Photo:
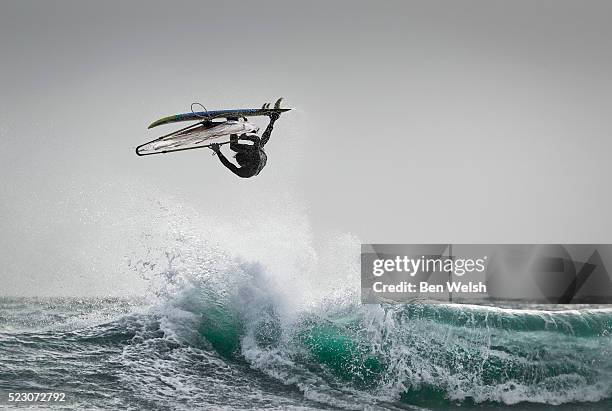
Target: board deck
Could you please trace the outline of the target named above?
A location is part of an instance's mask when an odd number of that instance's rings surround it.
[[[148,127],[149,129],[166,124],[188,121],[199,121],[210,120],[218,118],[239,117],[264,116],[274,113],[280,113],[292,110],[289,108],[252,108],[248,109],[232,109],[208,111],[184,113],[170,116],[162,118],[152,123]]]

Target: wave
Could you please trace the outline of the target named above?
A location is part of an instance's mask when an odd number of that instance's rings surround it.
[[[268,407],[270,397],[278,409],[293,407],[364,409],[446,408],[566,405],[579,409],[598,406],[604,409],[612,405],[612,309],[589,307],[509,308],[431,303],[400,305],[362,305],[359,298],[359,241],[349,234],[334,234],[323,240],[314,237],[302,212],[292,212],[285,202],[248,218],[237,216],[228,222],[216,217],[201,217],[195,211],[161,204],[136,220],[122,241],[129,245],[128,267],[149,285],[148,297],[134,304],[117,301],[44,303],[2,302],[7,309],[0,313],[6,358],[17,358],[29,349],[36,360],[45,346],[50,354],[70,358],[60,370],[49,364],[49,378],[80,373],[80,381],[92,379],[91,393],[103,386],[125,390],[127,405],[148,408],[193,408],[192,404],[208,404],[212,409],[230,403],[237,407]],[[42,385],[45,380],[39,364],[33,360],[26,376],[22,363],[6,363],[11,371],[6,387],[18,375]],[[104,360],[112,374],[103,378],[96,368]],[[109,393],[100,406],[112,405],[113,391]]]
[[[13,379],[27,380],[36,385],[46,384],[47,377],[70,379],[74,375],[93,392],[100,392],[102,386],[119,386],[132,396],[126,402],[149,408],[177,407],[177,401],[194,401],[214,408],[228,405],[266,408],[272,397],[278,409],[290,407],[362,409],[400,409],[408,407],[435,409],[476,406],[490,410],[517,404],[522,408],[535,404],[568,405],[573,409],[608,408],[612,392],[612,309],[588,308],[554,311],[421,303],[406,305],[361,305],[356,290],[342,289],[308,305],[288,304],[278,285],[274,285],[263,266],[217,256],[210,264],[210,272],[184,275],[179,268],[152,306],[110,299],[97,301],[84,300],[4,301],[2,313],[14,316],[10,320],[29,318],[29,325],[0,334],[4,357],[23,359],[3,364]],[[40,354],[50,358],[65,358],[60,364],[48,360],[48,372],[41,371]],[[102,361],[114,372],[109,374],[96,371]],[[168,280],[169,273],[162,269],[159,275]],[[104,400],[117,397],[114,390]],[[180,265],[174,256],[174,271]],[[97,405],[112,406],[108,401]],[[29,355],[35,360],[24,362]]]
[[[550,311],[419,303],[408,305],[360,305],[354,293],[348,291],[341,297],[324,299],[309,307],[288,311],[282,300],[261,284],[262,270],[257,266],[238,264],[225,273],[232,278],[241,278],[233,287],[205,280],[190,283],[190,288],[174,296],[168,303],[174,308],[195,314],[198,319],[188,330],[196,329],[200,341],[229,361],[243,362],[282,383],[298,387],[308,399],[350,409],[359,404],[403,403],[417,406],[436,407],[451,404],[497,403],[510,405],[520,403],[560,404],[603,401],[612,397],[612,311],[605,309]]]
[[[212,350],[227,361],[243,364],[285,385],[297,387],[307,399],[349,409],[391,404],[434,408],[465,405],[562,404],[608,402],[612,397],[612,309],[593,307],[542,309],[419,303],[404,305],[362,305],[359,301],[359,241],[348,235],[334,235],[324,246],[316,250],[301,218],[285,216],[278,228],[265,223],[247,230],[247,226],[207,229],[205,237],[194,233],[192,225],[173,231],[176,240],[158,242],[164,245],[162,250],[147,249],[147,255],[131,266],[156,284],[156,294],[162,296],[164,309],[184,315],[166,317],[164,331],[191,345]]]

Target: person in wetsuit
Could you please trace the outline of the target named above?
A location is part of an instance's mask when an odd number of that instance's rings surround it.
[[[264,149],[265,144],[269,141],[275,121],[280,117],[280,113],[274,112],[269,114],[270,122],[261,137],[253,133],[243,134],[239,136],[235,134],[230,135],[230,149],[236,153],[234,157],[239,166],[238,167],[225,157],[225,155],[221,152],[219,144],[211,144],[210,147],[217,155],[222,164],[236,175],[243,178],[249,178],[258,175],[265,166],[267,161],[267,156]],[[250,140],[252,144],[237,142],[240,140]]]

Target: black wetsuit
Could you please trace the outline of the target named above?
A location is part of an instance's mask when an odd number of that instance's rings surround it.
[[[259,174],[266,164],[267,160],[267,156],[264,150],[265,144],[269,141],[273,128],[274,123],[276,119],[272,117],[268,125],[261,138],[254,134],[231,135],[230,149],[236,153],[234,157],[240,167],[238,167],[231,162],[219,151],[216,152],[220,160],[226,167],[239,177],[246,178],[252,177]],[[238,140],[250,140],[253,144],[244,144],[238,143]]]

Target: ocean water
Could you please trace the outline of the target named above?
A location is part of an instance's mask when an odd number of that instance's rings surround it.
[[[221,219],[198,216],[193,210],[165,205],[144,207],[138,204],[120,220],[116,213],[87,214],[99,238],[117,246],[117,252],[126,256],[124,276],[137,276],[149,285],[144,296],[120,298],[0,297],[0,407],[11,408],[192,410],[197,409],[230,409],[505,410],[612,410],[612,308],[592,306],[477,306],[418,303],[406,305],[361,305],[359,293],[359,241],[350,235],[332,234],[317,248],[305,217],[282,209],[244,219],[235,218],[224,224]],[[8,403],[8,394],[16,392],[65,392],[65,403]],[[113,247],[100,247],[109,260],[116,260]]]
[[[206,288],[194,288],[168,301],[152,303],[143,299],[1,298],[0,303],[0,391],[3,407],[26,407],[84,409],[243,409],[551,409],[577,410],[612,408],[612,310],[584,307],[578,310],[542,311],[426,304],[387,306],[363,306],[353,302],[330,300],[288,318],[256,288],[241,289],[237,294],[217,294]],[[51,392],[66,392],[64,403],[7,404],[8,392]]]

